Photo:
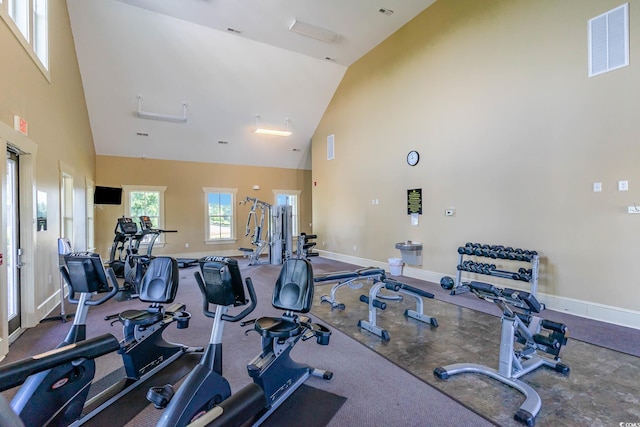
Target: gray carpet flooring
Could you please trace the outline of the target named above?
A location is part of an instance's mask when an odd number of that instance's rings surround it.
[[[348,303],[345,312],[334,312],[319,302],[320,295],[328,292],[330,285],[317,286],[312,318],[330,327],[332,334],[329,346],[319,346],[312,340],[299,343],[291,354],[295,360],[335,372],[330,382],[311,377],[306,385],[345,397],[346,401],[328,425],[335,426],[460,426],[511,425],[512,410],[492,402],[513,400],[513,394],[476,375],[451,381],[436,380],[431,373],[434,366],[460,361],[483,363],[491,367],[497,362],[496,333],[499,329],[499,313],[493,305],[468,294],[451,296],[437,284],[406,278],[401,279],[407,283],[435,294],[437,301],[425,300],[425,313],[437,316],[441,327],[437,329],[409,322],[410,327],[393,329],[389,344],[356,328],[357,319],[366,317],[366,306],[356,300],[361,291],[344,288],[338,295]],[[640,398],[639,387],[634,385],[640,350],[640,331],[545,310],[545,317],[568,324],[571,334],[566,354],[573,373],[567,380],[556,380],[550,372],[532,373],[534,385],[543,386],[545,381],[552,381],[552,401],[543,402],[543,412],[537,425],[610,425],[603,421],[615,419],[619,422],[636,422],[640,420],[640,412],[635,408]],[[260,351],[260,337],[254,332],[247,333],[238,324],[227,324],[224,333],[223,370],[234,391],[250,383],[245,364]],[[208,342],[212,321],[201,313],[201,297],[193,279],[194,266],[180,271],[181,281],[176,301],[185,302],[193,317],[189,329],[177,330],[173,325],[164,333],[167,340],[201,347]],[[68,325],[60,322],[46,322],[25,332],[12,346],[3,364],[52,348],[64,338]],[[242,275],[253,279],[259,301],[257,309],[249,318],[281,314],[270,306],[271,292],[281,266],[264,265],[251,267],[241,260]],[[104,315],[142,306],[138,300],[121,302],[113,300],[101,306],[92,308],[89,317],[88,336],[110,332],[121,338],[121,326],[103,321]],[[601,357],[611,359],[614,371],[602,371],[595,377],[591,391],[580,386],[580,369],[585,365],[598,372]],[[315,274],[360,268],[353,265],[322,258],[312,258]],[[112,354],[98,359],[97,379],[103,377],[122,366],[118,355]],[[155,424],[161,412],[149,406],[129,422],[126,426],[150,426]],[[573,424],[567,421],[580,410],[579,397],[592,402],[597,416],[590,420],[575,416]],[[390,309],[380,317],[380,323],[407,322],[397,309]],[[459,341],[448,341],[445,331],[460,328]],[[623,383],[608,391],[606,381],[611,378],[619,379]],[[564,386],[570,383],[581,390],[570,398]],[[455,324],[442,313],[452,311],[462,323]],[[598,411],[613,412],[613,418],[597,418]],[[484,335],[485,344],[481,345],[472,340]],[[623,408],[608,405],[609,401],[622,402]],[[478,324],[488,325],[483,332],[474,328]],[[584,360],[571,354],[586,354]],[[566,418],[554,417],[564,411]],[[465,321],[469,330],[462,334]],[[456,361],[450,355],[457,352]]]

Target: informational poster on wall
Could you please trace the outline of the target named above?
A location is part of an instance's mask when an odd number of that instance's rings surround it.
[[[407,191],[407,214],[411,215],[414,214],[422,215],[422,189],[411,189]]]

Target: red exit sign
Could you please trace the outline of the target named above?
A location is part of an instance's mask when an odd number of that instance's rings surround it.
[[[17,115],[14,115],[14,129],[19,132],[26,136],[28,135],[28,124],[26,120],[21,117]]]

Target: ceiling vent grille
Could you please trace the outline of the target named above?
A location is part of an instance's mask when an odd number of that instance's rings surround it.
[[[327,43],[332,43],[337,42],[340,36],[336,32],[302,21],[295,19],[289,27],[289,31],[302,35]]]
[[[595,76],[610,71],[629,65],[629,36],[628,3],[623,5],[590,20],[588,24],[589,47],[589,77]]]

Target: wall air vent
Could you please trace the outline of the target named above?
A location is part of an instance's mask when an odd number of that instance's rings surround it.
[[[625,4],[592,19],[588,23],[588,32],[589,66],[588,75],[591,77],[629,65],[629,32],[628,3]]]
[[[327,137],[327,160],[333,160],[334,158],[334,134],[332,134]]]

